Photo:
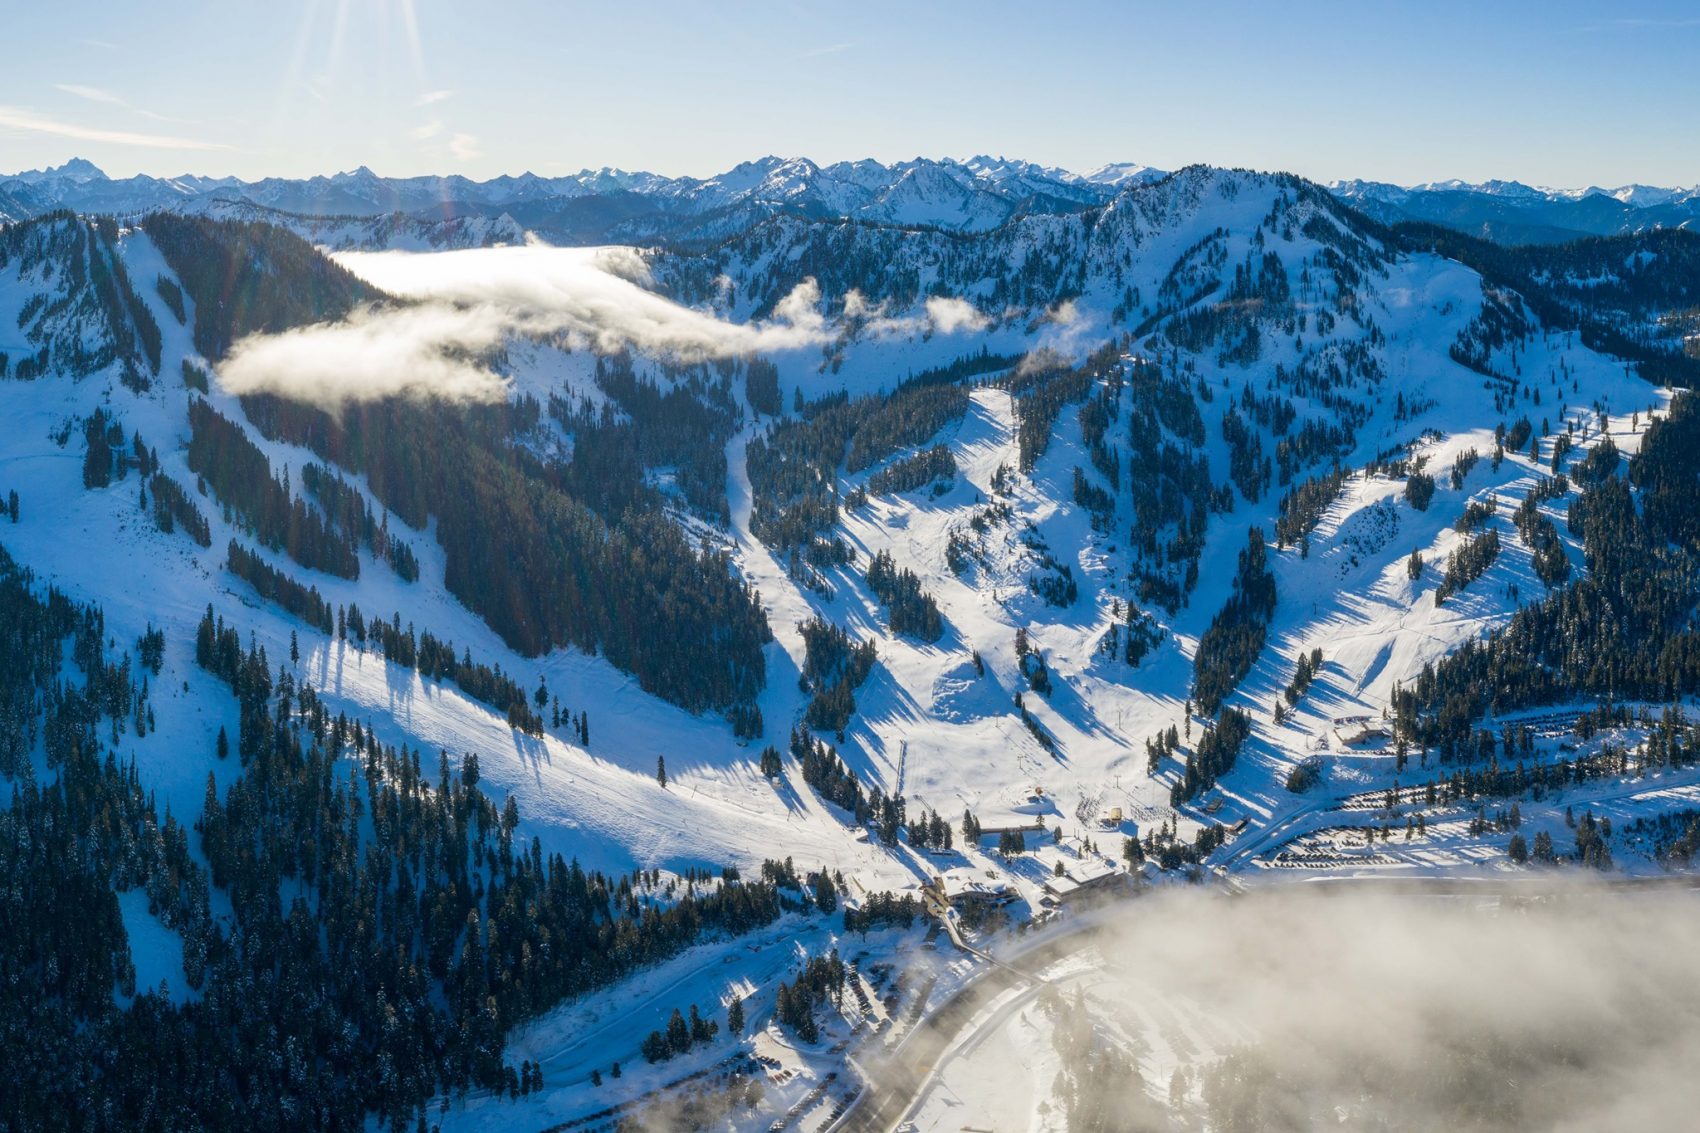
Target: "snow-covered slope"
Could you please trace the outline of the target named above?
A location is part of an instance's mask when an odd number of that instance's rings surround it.
[[[570,490],[573,458],[594,424],[632,424],[631,455],[695,546],[723,550],[768,617],[761,739],[739,739],[732,720],[669,705],[600,653],[562,645],[523,655],[454,595],[436,521],[412,528],[360,474],[349,480],[374,515],[418,552],[416,582],[365,549],[353,580],[255,546],[263,561],[315,587],[327,603],[425,629],[590,718],[591,737],[554,725],[535,736],[470,695],[288,614],[226,568],[227,544],[253,538],[188,464],[193,374],[219,368],[195,351],[190,290],[143,230],[69,220],[5,230],[0,285],[0,489],[17,488],[22,516],[0,524],[0,546],[75,601],[99,603],[118,650],[157,627],[167,642],[148,734],[122,737],[140,780],[185,821],[241,770],[215,756],[215,735],[238,730],[235,699],[194,660],[195,629],[208,605],[324,699],[392,744],[479,757],[480,790],[518,803],[518,844],[606,870],[759,870],[772,859],[840,874],[852,908],[880,891],[917,892],[941,874],[1007,886],[1011,917],[1048,916],[1059,874],[1119,878],[1124,838],[1222,836],[1193,856],[1244,878],[1335,859],[1365,801],[1428,773],[1375,734],[1399,687],[1547,593],[1513,509],[1533,488],[1573,573],[1588,569],[1550,474],[1604,442],[1632,454],[1671,396],[1459,262],[1395,247],[1323,189],[1291,177],[1194,167],[1156,180],[1131,167],[1079,177],[1001,160],[828,167],[766,158],[680,190],[605,171],[590,178],[625,191],[678,192],[715,210],[795,204],[704,252],[610,253],[627,290],[577,291],[540,271],[491,340],[433,339],[457,361],[495,364],[529,422],[507,439]],[[745,1046],[779,1065],[762,1121],[820,1100],[844,1042],[903,1032],[879,994],[833,1018],[819,1044],[767,1024],[802,952],[868,949],[867,967],[896,962],[913,943],[894,931],[864,945],[811,907],[765,929],[758,942],[712,940],[624,985],[566,1003],[527,1024],[515,1044],[550,1070],[549,1087],[519,1105],[538,1126],[575,1120],[713,1066],[723,1051],[697,1052],[589,1095],[583,1079],[616,1059],[636,1068],[643,1034],[675,1005],[745,997],[762,1018]],[[865,791],[905,799],[910,826],[887,844],[808,780],[786,742],[811,709],[805,622],[820,617],[878,654],[842,728],[822,731]],[[412,271],[441,280],[430,249],[518,242],[523,225],[504,209],[491,218],[292,217],[290,225],[315,243],[345,250],[419,249]],[[693,499],[640,420],[648,403],[614,377],[625,364],[655,395],[724,410],[724,514]],[[154,522],[137,477],[85,488],[82,426],[98,411],[157,455],[163,472],[193,493],[211,528],[207,547]],[[1214,713],[1197,704],[1201,644],[1233,597],[1250,539],[1268,561],[1276,599],[1258,646]],[[960,385],[953,410],[862,461],[853,430],[790,479],[763,463],[806,423],[864,414]],[[1345,866],[1411,875],[1509,867],[1501,838],[1467,831],[1469,814],[1437,812],[1431,833]],[[1023,828],[1039,852],[998,854],[977,839],[945,851],[920,844],[913,820],[935,811],[957,828],[966,810],[988,829]],[[937,635],[900,632],[867,567],[889,557],[937,607]],[[204,397],[249,436],[294,497],[313,450],[267,437],[216,379]],[[1687,767],[1646,785],[1594,786],[1586,797],[1629,817],[1693,799],[1697,774]],[[516,303],[514,277],[491,272],[487,295],[385,285],[443,321]],[[1192,763],[1229,709],[1249,720],[1237,763],[1194,791]],[[830,516],[798,544],[782,542],[761,517],[813,490]],[[1489,530],[1502,548],[1479,574],[1442,596],[1446,560]],[[447,1128],[510,1126],[515,1110],[475,1093],[443,1117]],[[274,204],[220,198],[204,207],[232,219],[271,220]],[[904,480],[903,462],[936,447],[952,472]],[[363,338],[294,329],[277,341],[347,347]],[[521,177],[493,192],[520,203],[548,189]],[[1556,802],[1526,813],[1532,830],[1564,827]],[[749,352],[772,364],[776,390],[759,395]],[[1315,679],[1288,698],[1296,669],[1316,655]],[[925,962],[945,988],[966,963]],[[352,175],[333,188],[357,197],[370,178]],[[781,749],[777,773],[759,762],[767,742]],[[1531,758],[1559,758],[1555,731]]]
[[[1620,448],[1634,448],[1621,415],[1657,405],[1661,395],[1561,335],[1538,336],[1519,347],[1522,373],[1567,375],[1541,411],[1522,401],[1493,412],[1496,384],[1447,355],[1482,306],[1482,282],[1468,269],[1431,256],[1398,256],[1350,230],[1315,191],[1283,178],[1200,170],[1119,196],[1090,228],[1074,217],[1033,217],[951,257],[926,232],[879,232],[882,273],[858,279],[821,277],[829,310],[855,287],[892,305],[883,321],[852,325],[827,345],[778,351],[783,400],[887,391],[908,374],[987,347],[1007,355],[1038,347],[1077,354],[1161,314],[1170,320],[1226,297],[1247,257],[1278,256],[1300,301],[1198,340],[1171,331],[1137,336],[1123,349],[1177,371],[1202,398],[1203,453],[1218,484],[1230,481],[1224,415],[1255,417],[1246,398],[1286,397],[1305,421],[1346,429],[1328,457],[1351,470],[1410,443],[1438,470],[1466,449],[1491,450],[1493,425],[1505,418],[1608,404]],[[921,646],[888,632],[858,567],[830,574],[832,599],[800,586],[747,526],[746,427],[729,448],[732,542],[779,635],[763,714],[780,739],[802,706],[785,673],[803,662],[794,623],[817,612],[879,642],[882,661],[842,749],[856,771],[945,814],[1002,815],[1041,782],[1065,823],[1114,797],[1149,815],[1166,805],[1172,768],[1147,775],[1142,741],[1183,718],[1193,644],[1227,596],[1232,574],[1221,569],[1252,524],[1272,533],[1285,481],[1248,498],[1242,485],[1208,526],[1197,589],[1171,614],[1138,594],[1134,582],[1153,562],[1127,545],[1130,503],[1120,492],[1108,517],[1075,501],[1074,470],[1101,481],[1071,405],[1031,475],[1015,477],[1018,401],[990,387],[975,392],[968,415],[941,435],[962,473],[945,493],[880,497],[846,515],[842,531],[860,562],[888,550],[937,598],[949,629],[941,642]],[[803,853],[885,870],[828,811],[775,797],[723,723],[663,706],[601,660],[565,650],[533,662],[517,655],[444,591],[430,535],[416,533],[425,568],[411,587],[374,568],[357,583],[314,577],[327,599],[417,617],[529,682],[543,676],[565,702],[597,705],[595,748],[521,738],[483,706],[306,632],[305,667],[328,678],[327,692],[425,746],[489,752],[485,775],[496,789],[516,792],[552,846],[607,864],[757,860],[780,834]],[[1307,558],[1290,549],[1274,556],[1281,602],[1265,657],[1244,684],[1248,706],[1261,707],[1301,651],[1325,645],[1328,675],[1307,724],[1257,725],[1255,765],[1268,770],[1234,790],[1244,814],[1263,820],[1283,806],[1277,780],[1327,732],[1321,717],[1380,711],[1392,686],[1516,607],[1509,586],[1528,592],[1527,559],[1507,553],[1465,600],[1437,608],[1428,589],[1403,580],[1404,562],[1414,548],[1433,561],[1458,542],[1449,525],[1467,498],[1516,497],[1536,470],[1516,453],[1490,476],[1481,465],[1426,514],[1401,502],[1402,480],[1355,474],[1311,536]],[[198,360],[185,330],[150,286],[138,289],[166,338],[159,374],[138,390],[121,383],[116,360],[79,382],[63,369],[5,387],[6,482],[21,484],[27,520],[4,536],[22,560],[73,593],[106,603],[120,638],[162,621],[175,642],[189,637],[209,594],[278,650],[296,626],[221,570],[227,528],[215,518],[212,548],[202,552],[143,523],[128,492],[81,490],[74,453],[55,440],[98,405],[163,453],[168,472],[188,483],[181,362]],[[709,262],[739,284],[733,314],[747,314],[816,262],[780,240]],[[518,341],[509,355],[519,391],[600,400],[586,355]],[[15,361],[35,355],[47,332],[18,313],[43,308],[41,268],[17,257],[4,273],[0,347]],[[1026,698],[1062,754],[1052,756],[1023,731],[1011,699],[1023,685],[1013,641],[1025,629],[1063,688],[1053,699]],[[1140,667],[1108,662],[1099,650],[1118,606],[1149,608],[1165,637]],[[946,289],[990,318],[941,335],[935,323],[905,323],[905,298]],[[945,548],[992,499],[1008,505],[972,571],[952,571]],[[1025,306],[988,264],[1027,278],[1049,265],[1069,295],[1063,309]],[[1045,556],[1073,572],[1079,597],[1053,608],[1028,587]],[[646,822],[655,758],[665,753],[683,790],[664,823]],[[118,243],[132,279],[152,281],[172,275],[144,235],[129,231]],[[184,788],[173,800],[193,811],[203,768],[180,766],[162,739],[159,772]],[[301,467],[312,454],[266,441],[274,468]],[[102,330],[59,313],[60,338],[79,326],[95,362]],[[122,548],[127,587],[114,586],[113,558],[85,554],[88,545]],[[1282,441],[1269,427],[1253,425],[1267,458]],[[1127,467],[1130,439],[1112,433],[1107,447]],[[241,406],[215,390],[212,403],[238,419]],[[877,469],[844,478],[847,492]]]

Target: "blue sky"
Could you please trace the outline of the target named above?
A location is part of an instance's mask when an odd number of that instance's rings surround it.
[[[302,176],[368,165],[384,174],[562,172],[607,165],[704,176],[763,153],[837,159],[1002,154],[1080,169],[1120,160],[1171,168],[1193,162],[1285,169],[1320,179],[1357,176],[1396,181],[1502,177],[1555,186],[1700,183],[1700,3],[1442,2],[1270,3],[684,3],[660,0],[599,4],[536,0],[60,0],[51,4],[8,4],[3,20],[6,66],[0,73],[0,171],[26,170],[84,155],[117,176],[138,172]]]

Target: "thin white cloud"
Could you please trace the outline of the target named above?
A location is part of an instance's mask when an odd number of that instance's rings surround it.
[[[449,150],[454,158],[462,162],[473,160],[481,156],[478,140],[475,136],[464,133],[457,133],[452,136],[449,142]]]
[[[79,84],[55,84],[56,89],[82,99],[100,104],[118,107],[144,118],[160,122],[174,122],[179,121],[137,106],[116,94],[105,89]]]
[[[421,94],[416,101],[416,106],[422,107],[432,105],[446,100],[452,97],[456,92],[445,89],[432,91]]]
[[[803,52],[797,57],[802,60],[814,59],[843,52],[858,45],[853,42],[842,42]]]
[[[205,151],[230,149],[225,145],[195,139],[103,129],[62,122],[10,106],[0,106],[0,127],[47,134],[77,140],[144,148]]]
[[[418,141],[428,140],[441,132],[444,124],[440,121],[434,121],[415,128],[411,132],[411,136]]]
[[[89,101],[128,108],[128,103],[111,92],[98,88],[76,84],[63,84],[55,84],[55,88],[61,91]]]

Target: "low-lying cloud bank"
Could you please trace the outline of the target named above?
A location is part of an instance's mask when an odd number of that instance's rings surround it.
[[[1067,1108],[1073,1128],[1196,1128],[1221,1133],[1322,1128],[1479,1131],[1693,1129],[1700,1100],[1700,991],[1694,945],[1700,938],[1700,894],[1690,891],[1633,892],[1577,886],[1534,899],[1284,891],[1228,900],[1187,894],[1142,900],[1098,942],[1107,969],[1080,984],[1095,1038],[1082,1047],[1121,1050],[1126,1060],[1066,1057],[1053,1102]],[[1051,1003],[1060,1029],[1080,1032],[1079,1007],[1070,988]],[[1007,1070],[987,1064],[988,1084]],[[1120,1115],[1106,1126],[1091,1117]]]
[[[686,361],[791,350],[833,342],[846,328],[821,313],[819,286],[807,279],[776,305],[771,319],[739,324],[676,303],[649,290],[648,265],[629,248],[558,248],[535,245],[438,253],[346,253],[335,257],[343,266],[387,292],[412,301],[407,306],[364,310],[343,322],[302,328],[279,335],[255,335],[238,342],[218,372],[223,386],[235,393],[267,392],[330,406],[408,394],[463,401],[491,401],[505,396],[506,382],[488,363],[512,335],[563,337],[575,347],[610,352],[627,349]],[[962,299],[932,298],[921,316],[894,319],[866,309],[846,312],[863,332],[877,334],[980,331],[987,318]]]
[[[507,382],[478,359],[500,349],[507,332],[507,319],[491,307],[458,308],[441,303],[388,309],[362,309],[341,323],[313,325],[274,335],[254,335],[237,342],[217,373],[223,387],[236,394],[268,393],[328,406],[400,396],[431,396],[450,401],[496,401],[506,396]]]

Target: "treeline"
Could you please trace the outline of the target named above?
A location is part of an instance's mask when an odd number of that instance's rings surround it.
[[[856,908],[845,906],[843,914],[844,931],[866,933],[884,927],[910,928],[922,913],[921,902],[912,894],[897,895],[884,891],[871,894]]]
[[[1198,581],[1198,565],[1210,513],[1231,508],[1231,493],[1219,491],[1211,476],[1208,460],[1202,450],[1206,434],[1192,385],[1180,377],[1171,377],[1155,362],[1138,361],[1127,368],[1129,461],[1128,482],[1134,517],[1129,538],[1135,552],[1140,601],[1157,604],[1174,614],[1185,602]]]
[[[860,421],[851,436],[845,462],[847,470],[852,474],[865,469],[894,453],[919,446],[966,413],[969,405],[969,387],[957,382],[911,381],[884,398],[866,398]]]
[[[1497,531],[1488,530],[1470,539],[1449,553],[1446,572],[1435,596],[1436,606],[1441,605],[1452,595],[1460,591],[1485,573],[1499,555],[1500,541]]]
[[[246,398],[248,417],[269,436],[303,445],[351,472],[364,475],[374,495],[411,527],[424,528],[433,515],[445,554],[445,586],[522,654],[535,655],[562,644],[604,654],[616,667],[635,675],[643,689],[693,711],[749,707],[765,683],[764,645],[771,636],[758,600],[720,549],[695,547],[663,510],[644,508],[608,522],[571,493],[569,469],[543,462],[510,439],[534,426],[542,408],[534,401],[484,406],[452,406],[399,400],[346,406],[335,419],[318,409],[266,397]]]
[[[290,613],[328,636],[334,631],[333,609],[324,599],[316,587],[305,586],[273,568],[258,556],[231,540],[227,552],[228,568],[235,574],[249,583],[262,597],[277,603]]]
[[[1616,743],[1605,742],[1597,751],[1544,762],[1533,761],[1529,749],[1507,742],[1497,749],[1492,731],[1479,730],[1473,749],[1459,755],[1474,761],[1474,766],[1460,767],[1407,788],[1413,795],[1420,790],[1424,806],[1455,805],[1460,802],[1526,797],[1538,801],[1587,784],[1631,774],[1637,775],[1689,767],[1700,761],[1700,735],[1675,711],[1667,709],[1664,717],[1654,723],[1649,742],[1636,751]],[[1397,805],[1401,796],[1389,793],[1389,812]],[[1502,749],[1503,761],[1495,756]]]
[[[841,464],[851,473],[859,472],[904,449],[920,445],[967,412],[970,391],[964,385],[928,380],[905,384],[889,395],[875,394],[852,400],[843,392],[799,407],[799,418],[778,423],[765,436],[754,439],[747,448],[747,466],[753,492],[751,526],[756,535],[776,550],[810,546],[819,534],[832,528],[838,521],[837,474]]]
[[[1149,860],[1165,871],[1177,869],[1184,865],[1195,865],[1202,862],[1218,848],[1226,843],[1229,837],[1227,828],[1219,822],[1200,827],[1190,845],[1180,840],[1172,823],[1166,822],[1155,829],[1148,831],[1143,841],[1133,837],[1125,838],[1123,846],[1123,857],[1132,870]]]
[[[1171,805],[1178,806],[1196,798],[1211,787],[1234,767],[1240,750],[1250,733],[1250,718],[1231,706],[1222,712],[1215,726],[1206,729],[1200,737],[1194,754],[1187,757],[1181,778],[1171,788]]]
[[[1094,530],[1109,531],[1114,517],[1114,497],[1094,481],[1077,465],[1072,474],[1072,499],[1089,513]]]
[[[1289,707],[1295,706],[1309,688],[1322,665],[1322,652],[1320,648],[1313,648],[1307,655],[1302,653],[1295,667],[1295,673],[1283,693],[1285,701]]]
[[[916,848],[947,852],[953,848],[953,835],[949,822],[935,810],[924,814],[918,818],[908,822],[907,829],[910,844]]]
[[[82,481],[85,489],[93,490],[110,486],[115,474],[122,477],[129,467],[123,456],[124,433],[122,424],[107,413],[103,408],[97,407],[83,423],[82,429],[85,441],[85,451],[82,469]]]
[[[1482,307],[1466,326],[1462,328],[1449,348],[1449,355],[1455,361],[1486,376],[1506,380],[1510,379],[1493,368],[1492,357],[1495,351],[1510,348],[1513,352],[1534,334],[1535,328],[1525,316],[1521,299],[1515,294],[1484,284]]]
[[[1276,604],[1275,578],[1268,568],[1263,532],[1255,526],[1248,531],[1247,544],[1239,553],[1233,593],[1201,637],[1195,655],[1194,699],[1202,713],[1211,716],[1246,675],[1263,649],[1268,623]]]
[[[926,642],[935,642],[942,637],[944,628],[943,618],[933,597],[923,591],[919,577],[907,568],[898,568],[888,550],[881,550],[869,563],[865,577],[871,590],[887,608],[890,627],[894,634],[914,637]]]
[[[1295,486],[1281,499],[1275,529],[1277,549],[1283,549],[1290,545],[1299,545],[1308,552],[1308,537],[1327,510],[1339,496],[1347,477],[1346,470],[1337,466],[1330,472],[1304,480]]]
[[[287,485],[274,478],[266,456],[249,438],[241,426],[224,417],[205,400],[197,397],[190,402],[191,438],[187,455],[189,467],[209,483],[222,502],[239,515],[248,529],[265,547],[283,551],[302,565],[348,579],[359,578],[359,560],[352,535],[333,529],[322,514],[300,497],[293,497]]]
[[[640,1043],[640,1050],[646,1061],[653,1064],[687,1053],[693,1046],[710,1044],[719,1032],[719,1023],[702,1017],[696,1004],[689,1006],[689,1020],[675,1007],[664,1030],[654,1030]]]
[[[967,379],[1015,367],[1021,360],[1021,354],[999,354],[991,352],[988,346],[982,346],[979,351],[960,356],[945,364],[911,374],[900,384],[899,389],[928,385],[959,384]]]
[[[1426,512],[1436,490],[1436,482],[1433,476],[1417,468],[1409,473],[1404,491],[1405,500],[1417,511]]]
[[[201,547],[211,546],[210,525],[197,506],[180,484],[162,472],[156,472],[150,482],[153,493],[152,509],[155,522],[160,531],[169,534],[180,527]]]
[[[867,494],[880,495],[912,491],[937,481],[946,482],[953,481],[957,473],[957,464],[948,446],[940,444],[895,461],[870,477],[865,485]]]
[[[746,400],[755,412],[770,416],[777,416],[783,411],[783,407],[777,366],[766,358],[750,358],[746,364],[745,371]]]
[[[502,1061],[503,1036],[515,1023],[693,945],[709,932],[742,932],[773,921],[780,909],[771,885],[691,878],[662,887],[656,874],[609,878],[517,840],[519,813],[511,797],[500,809],[480,792],[477,756],[467,756],[457,772],[440,756],[432,782],[421,766],[421,753],[378,744],[368,727],[330,714],[311,686],[284,669],[275,679],[262,648],[244,649],[233,627],[215,628],[206,664],[235,691],[242,712],[237,747],[243,770],[221,797],[211,786],[199,828],[213,883],[228,892],[239,933],[217,947],[230,970],[209,971],[200,1006],[215,1005],[214,1035],[243,1034],[263,1020],[268,1038],[226,1047],[259,1088],[244,1095],[242,1104],[282,1106],[282,1113],[259,1116],[254,1127],[352,1126],[369,1110],[394,1127],[410,1123],[433,1093],[478,1087],[518,1093],[519,1075]],[[275,896],[286,878],[299,878],[309,898],[280,909]],[[262,988],[237,996],[224,994],[255,979],[269,971]],[[299,1051],[295,1059],[271,1059],[285,1048]]]
[[[23,785],[33,780],[31,757],[39,741],[48,769],[57,769],[76,756],[98,759],[101,717],[111,717],[111,734],[126,735],[136,718],[146,719],[147,702],[143,682],[133,671],[128,656],[112,663],[102,655],[107,636],[104,616],[98,607],[77,605],[54,587],[37,597],[34,574],[19,566],[0,546],[0,654],[7,662],[0,666],[0,774]],[[84,677],[81,685],[62,676],[66,638],[71,640],[70,657]]]
[[[1113,341],[1098,348],[1078,367],[1071,367],[1062,359],[1035,361],[1004,380],[1012,395],[1017,427],[1018,462],[1021,472],[1031,473],[1048,447],[1063,406],[1086,399],[1095,383],[1119,366],[1120,345]]]
[[[368,619],[357,604],[332,607],[317,590],[282,573],[232,539],[227,553],[230,570],[251,584],[257,592],[326,635],[353,642],[358,648],[374,647],[385,660],[437,681],[451,681],[469,696],[505,714],[509,726],[533,735],[543,734],[542,710],[548,699],[527,694],[518,682],[500,668],[474,661],[468,649],[457,654],[452,642],[438,638],[428,630],[416,632],[411,622],[404,628],[398,611],[388,622],[379,616]],[[207,668],[210,644],[222,633],[209,606],[197,632],[197,658]],[[568,721],[575,729],[582,746],[589,746],[588,718],[582,712],[575,723],[568,712]],[[556,703],[556,720],[561,715]]]
[[[630,354],[597,357],[595,375],[598,385],[609,398],[598,413],[585,404],[575,407],[559,396],[550,396],[549,412],[573,437],[573,458],[564,471],[563,487],[611,523],[617,523],[628,510],[657,510],[667,501],[647,473],[649,469],[665,469],[667,478],[693,511],[715,522],[728,523],[725,450],[738,416],[733,380],[741,361],[735,358],[688,365],[661,365],[669,387],[639,375]]]
[[[792,729],[789,744],[790,753],[799,763],[804,780],[824,798],[848,812],[856,825],[864,825],[874,817],[876,800],[870,798],[854,775],[843,762],[834,748],[814,736],[806,725]]]
[[[871,672],[877,656],[875,643],[871,640],[855,644],[843,628],[817,616],[797,626],[805,641],[805,662],[798,682],[812,695],[803,717],[811,730],[842,734],[855,710],[854,690],[863,684]]]
[[[219,220],[162,212],[146,216],[140,225],[160,251],[195,304],[194,345],[206,359],[221,360],[235,340],[252,333],[277,333],[299,326],[342,319],[358,304],[387,297],[320,253],[310,243],[285,229],[261,223]]]
[[[388,563],[403,581],[416,581],[420,573],[417,558],[410,544],[389,531],[387,514],[380,520],[375,519],[363,493],[323,465],[308,461],[301,469],[302,486],[320,505],[332,525],[345,535],[362,543],[381,561]]]
[[[1260,501],[1273,476],[1273,464],[1263,450],[1261,433],[1251,427],[1243,416],[1231,407],[1224,413],[1221,426],[1223,438],[1229,446],[1229,479],[1247,501],[1254,503]]]
[[[61,294],[56,300],[42,293],[25,302],[16,325],[39,350],[20,358],[12,376],[31,381],[55,369],[78,379],[120,362],[120,380],[132,390],[146,390],[161,367],[162,336],[154,316],[133,287],[117,247],[119,232],[112,217],[81,218],[66,210],[56,210],[17,224],[0,226],[0,271],[17,262],[24,273],[46,264]],[[0,377],[6,376],[5,356],[0,354]],[[61,315],[56,327],[48,320]]]
[[[1104,386],[1084,403],[1076,416],[1082,431],[1082,438],[1094,466],[1110,483],[1112,490],[1119,490],[1121,466],[1120,454],[1106,443],[1111,425],[1119,420],[1124,388],[1126,384],[1123,368],[1110,371]]]
[[[811,1044],[819,1039],[819,1033],[814,1014],[819,1005],[830,1001],[835,1007],[841,1004],[847,980],[848,970],[835,949],[825,956],[811,956],[806,960],[792,985],[781,980],[776,993],[776,1021],[792,1030],[800,1041]]]
[[[1125,603],[1118,597],[1111,596],[1111,624],[1098,645],[1099,652],[1118,659],[1131,666],[1138,666],[1150,650],[1160,644],[1167,637],[1167,631],[1147,611],[1140,609],[1130,600]]]
[[[1468,751],[1475,722],[1486,714],[1585,697],[1667,703],[1700,690],[1700,635],[1691,622],[1692,595],[1700,581],[1700,401],[1686,391],[1646,430],[1640,452],[1629,462],[1626,478],[1613,474],[1587,486],[1570,504],[1569,526],[1581,539],[1586,570],[1579,578],[1514,614],[1509,624],[1483,641],[1470,640],[1441,662],[1426,666],[1415,682],[1394,695],[1395,738],[1440,752],[1444,761]]]
[[[1542,490],[1538,487],[1529,491],[1513,515],[1514,524],[1526,543],[1532,550],[1532,566],[1536,574],[1549,589],[1563,584],[1569,579],[1572,565],[1555,524],[1538,509],[1542,499]],[[1602,475],[1589,478],[1586,483],[1599,483],[1610,475],[1609,471]],[[1615,449],[1612,468],[1615,472]]]

